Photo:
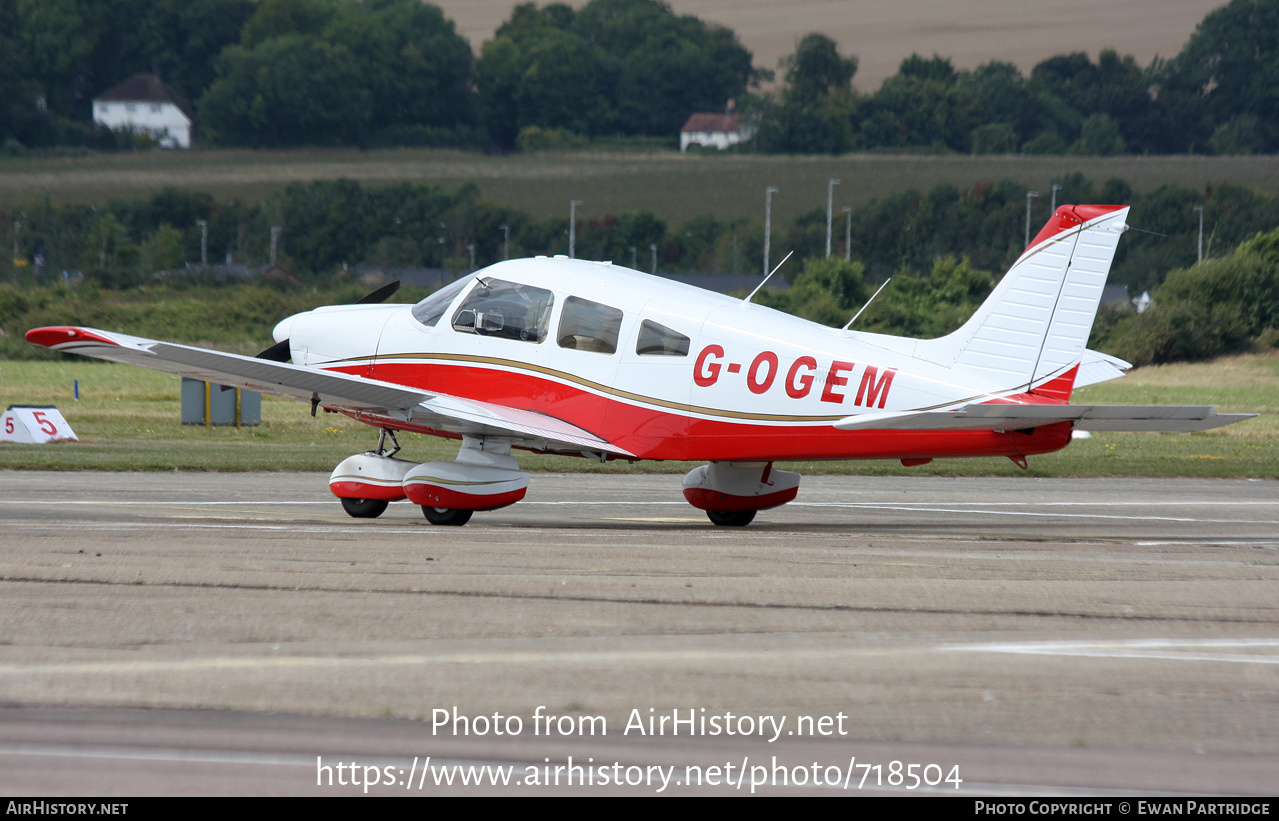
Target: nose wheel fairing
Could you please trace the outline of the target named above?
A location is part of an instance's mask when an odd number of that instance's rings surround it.
[[[403,485],[404,479],[409,470],[415,467],[415,463],[370,452],[352,456],[342,461],[332,473],[329,482],[331,492],[340,499],[377,500],[388,502],[404,499],[406,495]]]

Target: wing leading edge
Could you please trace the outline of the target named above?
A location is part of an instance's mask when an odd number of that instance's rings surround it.
[[[519,444],[536,449],[589,453],[598,452],[630,458],[633,454],[565,421],[539,413],[430,392],[363,377],[86,328],[58,326],[33,329],[25,335],[29,342],[56,350],[133,365],[229,386],[303,400],[337,410],[354,411],[457,434],[506,437]]]

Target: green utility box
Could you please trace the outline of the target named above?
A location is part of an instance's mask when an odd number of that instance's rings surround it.
[[[212,426],[256,426],[261,424],[261,394],[255,391],[236,389],[223,390],[222,386],[183,376],[181,391],[181,424]]]

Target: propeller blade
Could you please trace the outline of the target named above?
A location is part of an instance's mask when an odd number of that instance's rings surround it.
[[[399,290],[401,284],[399,280],[391,282],[372,292],[359,300],[355,304],[375,304],[383,302],[394,294]]]
[[[264,350],[254,357],[258,358],[282,363],[286,363],[291,359],[290,340],[286,339]]]

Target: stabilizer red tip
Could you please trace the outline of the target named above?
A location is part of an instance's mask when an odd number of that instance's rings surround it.
[[[117,346],[117,342],[100,334],[81,328],[66,326],[50,326],[32,329],[25,334],[25,339],[30,343],[49,348],[53,348],[73,342],[83,342],[88,341]]]
[[[1032,240],[1028,248],[1034,247],[1045,241],[1086,222],[1119,210],[1127,206],[1117,205],[1086,205],[1064,205],[1060,206],[1037,235]]]

